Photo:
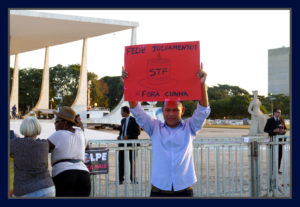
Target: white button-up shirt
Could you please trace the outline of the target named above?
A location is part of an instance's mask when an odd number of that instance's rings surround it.
[[[171,128],[157,119],[153,119],[146,113],[144,111],[139,104],[134,108],[129,109],[135,117],[137,122],[152,139],[152,148],[153,158],[151,182],[153,185],[162,190],[172,190],[172,184],[175,191],[182,190],[194,184],[197,180],[194,168],[193,153],[193,140],[196,136],[196,132],[201,129],[204,122],[210,113],[210,107],[203,107],[198,102],[197,108],[191,117],[185,120],[181,120],[179,126],[175,128]]]

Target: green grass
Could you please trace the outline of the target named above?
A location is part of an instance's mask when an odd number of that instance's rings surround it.
[[[10,166],[9,164],[10,170],[10,175],[9,180],[10,178],[10,183],[9,190],[12,190],[13,188],[14,173],[14,159],[10,157]]]
[[[250,125],[204,125],[204,128],[221,128],[236,129],[249,129],[250,127]]]
[[[204,128],[221,128],[236,129],[250,129],[250,125],[204,125]],[[287,129],[290,130],[290,126],[288,125],[287,124]]]

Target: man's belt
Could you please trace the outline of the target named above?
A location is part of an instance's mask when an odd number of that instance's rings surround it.
[[[52,167],[57,164],[61,162],[68,162],[75,163],[82,162],[82,160],[72,159],[61,159],[63,160],[59,160],[53,163],[52,166]]]
[[[152,186],[151,191],[153,192],[157,192],[165,194],[174,194],[182,192],[189,190],[192,190],[193,189],[192,186],[190,186],[182,190],[176,191],[175,192],[172,187],[172,190],[173,191],[170,191],[162,190],[158,188],[153,185]]]

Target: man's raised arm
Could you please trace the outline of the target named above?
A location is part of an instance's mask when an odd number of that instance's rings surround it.
[[[204,71],[203,70],[203,63],[201,63],[200,69],[198,73],[198,77],[201,79],[202,93],[202,98],[199,102],[200,105],[206,107],[208,107],[209,104],[208,99],[208,95],[207,91],[206,82],[207,73]]]

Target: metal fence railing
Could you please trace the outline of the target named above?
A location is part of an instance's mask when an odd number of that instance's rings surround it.
[[[290,176],[290,159],[290,140],[289,136],[279,136],[270,138],[263,136],[255,137],[223,138],[198,138],[194,140],[194,155],[193,153],[197,182],[193,185],[194,193],[194,197],[291,197],[290,186],[291,181]],[[91,175],[92,185],[91,197],[149,197],[151,188],[152,147],[151,140],[93,140],[89,142],[91,147],[107,147],[109,150],[109,173],[105,174]],[[118,158],[120,150],[124,150],[124,159],[125,167],[124,171],[125,179],[124,184],[119,185],[119,175]],[[281,174],[278,170],[278,156],[279,146],[282,146],[282,153]],[[129,162],[129,153],[132,153],[134,163],[131,170]],[[130,182],[130,170],[137,179],[137,183]],[[123,143],[125,147],[118,147],[119,143]],[[132,146],[128,146],[131,142]]]

